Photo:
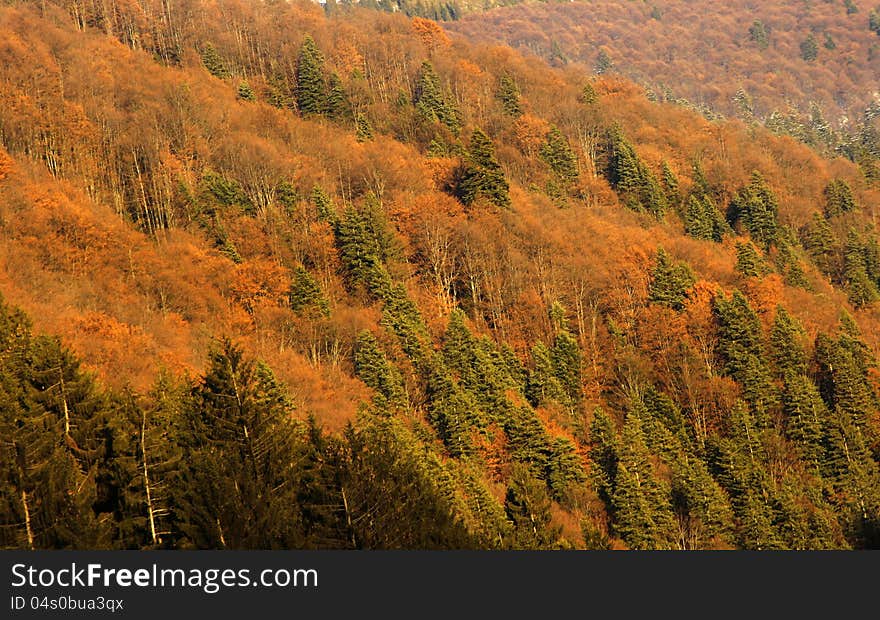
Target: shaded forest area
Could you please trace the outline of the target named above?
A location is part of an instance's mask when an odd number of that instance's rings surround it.
[[[536,549],[859,548],[880,546],[880,371],[880,252],[876,224],[878,193],[870,165],[823,157],[802,143],[739,122],[711,121],[681,106],[651,101],[627,79],[548,65],[502,46],[472,45],[425,19],[354,9],[330,16],[308,2],[5,2],[0,10],[0,338],[0,544],[8,548],[525,548]]]

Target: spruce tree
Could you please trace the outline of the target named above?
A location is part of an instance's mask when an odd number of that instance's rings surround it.
[[[612,499],[614,531],[633,549],[665,549],[674,548],[676,538],[674,520],[669,499],[669,489],[658,480],[650,459],[651,455],[645,443],[641,419],[631,412],[624,425]]]
[[[827,276],[831,276],[836,270],[835,266],[836,242],[834,235],[828,222],[819,212],[815,212],[810,223],[804,231],[803,244],[805,249],[821,272]]]
[[[674,262],[667,252],[662,248],[658,248],[649,291],[649,300],[654,303],[668,306],[675,310],[681,310],[684,306],[684,302],[687,297],[688,291],[696,281],[691,270],[687,264],[682,262]]]
[[[515,118],[522,115],[522,107],[520,101],[520,91],[514,79],[509,75],[506,74],[501,77],[498,89],[496,93],[496,98],[501,102],[503,111],[508,115]]]
[[[804,330],[796,320],[782,306],[778,306],[770,336],[770,355],[779,376],[784,376],[790,373],[802,373],[806,371],[806,355],[803,345]]]
[[[812,62],[817,59],[819,50],[818,44],[814,36],[811,32],[806,39],[800,44],[801,58],[808,62]]]
[[[850,212],[856,210],[856,203],[849,185],[844,179],[833,179],[825,188],[823,192],[825,199],[824,214],[826,218],[830,219],[844,213]]]
[[[223,59],[211,43],[206,43],[202,49],[201,53],[202,63],[211,75],[220,79],[226,79],[230,77],[231,73]]]
[[[367,142],[373,140],[373,129],[367,117],[363,114],[358,114],[356,117],[356,140],[359,142]]]
[[[554,175],[566,186],[576,182],[578,175],[577,160],[567,140],[557,127],[553,127],[546,137],[545,141],[540,150],[541,157],[550,168]]]
[[[619,128],[615,127],[610,132],[607,145],[608,153],[607,177],[612,186],[618,193],[624,205],[637,212],[647,212],[659,219],[663,217],[668,206],[665,195],[655,176],[640,159],[632,146],[624,137]]]
[[[248,548],[255,549],[294,548],[303,545],[303,530],[297,496],[298,472],[296,466],[299,434],[292,420],[292,406],[288,397],[269,369],[264,364],[246,359],[241,349],[226,339],[210,354],[209,367],[185,406],[184,467],[181,472],[179,501],[186,520],[179,525],[191,544],[199,548]]]
[[[326,111],[327,97],[324,74],[324,58],[313,38],[307,34],[302,44],[298,55],[296,71],[296,101],[299,112],[304,116],[312,116],[321,114]]]
[[[295,272],[288,295],[288,302],[291,308],[295,313],[313,318],[330,316],[330,309],[329,304],[317,282],[304,267],[298,266]]]
[[[777,243],[779,235],[779,228],[777,220],[778,204],[776,199],[759,172],[753,171],[749,184],[737,193],[730,205],[729,214],[731,224],[741,223],[758,245],[766,250]]]
[[[421,66],[419,76],[416,83],[413,102],[422,116],[430,122],[439,122],[446,126],[453,134],[458,135],[461,128],[461,123],[458,110],[451,103],[441,87],[440,79],[430,61],[424,61]]]
[[[389,363],[373,334],[367,331],[363,331],[358,335],[354,358],[355,373],[365,384],[373,389],[391,405],[400,407],[406,404],[405,390],[402,377],[396,367]]]
[[[329,76],[325,112],[326,116],[332,120],[339,122],[350,120],[352,113],[351,104],[347,93],[338,75],[334,72]]]
[[[737,259],[734,267],[735,271],[747,277],[761,278],[770,272],[770,268],[761,256],[758,250],[750,242],[736,243],[736,249]]]
[[[239,84],[237,90],[237,98],[244,101],[254,101],[256,97],[253,90],[247,82],[243,80]]]
[[[496,206],[503,208],[510,208],[509,187],[502,168],[495,158],[494,151],[494,146],[490,138],[479,129],[474,129],[468,147],[468,157],[459,173],[459,179],[457,184],[456,193],[465,205],[472,205],[478,198],[483,197]]]

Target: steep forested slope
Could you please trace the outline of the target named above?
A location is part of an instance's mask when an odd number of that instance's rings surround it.
[[[704,110],[740,118],[768,120],[779,131],[820,133],[843,127],[853,132],[869,105],[876,104],[880,55],[880,17],[873,2],[861,0],[831,0],[812,2],[793,0],[774,2],[663,0],[636,2],[613,0],[589,0],[563,3],[532,3],[471,15],[445,27],[473,38],[506,43],[537,54],[557,64],[576,62],[596,72],[618,72],[652,89],[657,97],[674,101],[682,99]],[[812,135],[809,139],[820,142],[828,136]]]
[[[433,22],[355,9],[330,18],[310,3],[127,3],[13,3],[0,8],[0,293],[0,386],[3,546],[64,547],[379,547],[800,548],[878,546],[878,346],[880,263],[875,220],[879,194],[861,168],[844,159],[825,160],[804,145],[737,122],[711,122],[679,106],[653,103],[631,82],[548,66],[503,47],[476,46],[448,36]]]

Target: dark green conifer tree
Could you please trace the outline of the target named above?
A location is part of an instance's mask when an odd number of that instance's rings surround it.
[[[728,216],[732,225],[739,223],[748,231],[754,241],[765,250],[776,244],[779,236],[779,228],[777,220],[778,206],[776,199],[759,172],[753,171],[749,184],[741,189],[736,195],[731,203]]]
[[[825,217],[829,219],[848,212],[854,211],[857,207],[849,184],[844,179],[834,179],[825,187],[824,192],[825,201],[824,212]]]
[[[326,111],[327,101],[327,96],[324,73],[324,58],[313,38],[307,34],[301,46],[297,60],[296,75],[296,98],[297,108],[302,116],[312,116],[322,114]]]
[[[540,156],[563,185],[568,186],[576,182],[578,177],[577,160],[566,138],[557,128],[553,127],[546,137],[545,141],[540,150]]]
[[[206,43],[202,49],[201,54],[202,62],[206,69],[214,76],[220,79],[227,79],[232,75],[225,62],[216,49],[211,43]]]
[[[520,100],[520,92],[515,80],[510,75],[506,74],[501,77],[498,89],[496,93],[497,99],[502,103],[502,108],[506,114],[515,118],[522,115],[522,106]]]
[[[328,83],[325,111],[326,116],[332,120],[339,122],[348,121],[352,115],[351,103],[347,93],[338,75],[334,72],[329,76]]]
[[[478,198],[483,197],[496,206],[503,208],[510,208],[509,185],[502,168],[495,158],[494,151],[494,146],[490,138],[479,129],[474,129],[468,147],[468,157],[459,172],[456,193],[465,205],[472,205]]]
[[[760,278],[770,273],[770,268],[764,260],[757,249],[750,242],[736,243],[736,249],[737,259],[734,269],[743,276],[750,277]]]
[[[691,270],[687,264],[682,262],[674,262],[667,252],[662,248],[658,248],[649,291],[649,301],[668,306],[676,310],[681,310],[689,290],[696,281]]]
[[[246,359],[241,349],[226,339],[211,353],[208,371],[193,391],[183,413],[186,425],[183,438],[184,454],[180,476],[178,500],[183,519],[179,526],[191,545],[200,548],[241,548],[262,549],[295,548],[302,546],[304,539],[300,508],[297,499],[298,480],[297,457],[300,433],[293,423],[291,402],[269,368],[263,364]]]

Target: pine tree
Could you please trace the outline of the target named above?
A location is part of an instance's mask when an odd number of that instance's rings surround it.
[[[806,39],[800,44],[800,50],[802,59],[808,62],[812,62],[817,59],[819,50],[818,44],[814,36],[811,32]]]
[[[431,63],[424,60],[421,67],[414,94],[413,101],[418,111],[430,122],[439,122],[446,126],[453,134],[458,135],[461,128],[461,122],[459,118],[459,113],[451,103],[441,88],[440,79]]]
[[[254,101],[256,98],[253,90],[246,81],[241,81],[238,86],[237,93],[238,99],[245,101]]]
[[[472,205],[478,198],[483,197],[497,206],[503,208],[510,208],[509,187],[503,171],[494,154],[494,146],[490,138],[479,129],[474,129],[468,147],[468,157],[459,173],[459,179],[457,184],[456,193],[465,205]]]
[[[800,374],[806,372],[806,355],[803,345],[804,330],[796,320],[782,306],[778,306],[770,336],[770,355],[779,376],[784,376],[790,373]]]
[[[324,58],[313,38],[307,34],[301,46],[297,60],[296,75],[296,101],[299,112],[304,116],[312,116],[321,114],[326,111],[327,99],[324,74]]]
[[[247,360],[240,349],[227,340],[211,353],[208,371],[194,390],[184,412],[186,423],[184,467],[181,472],[179,501],[186,520],[179,525],[191,544],[199,548],[296,548],[304,543],[301,515],[296,497],[298,474],[296,467],[298,433],[291,419],[292,407],[286,394],[269,369],[262,363]]]
[[[749,184],[738,192],[731,203],[729,213],[729,217],[732,224],[741,222],[757,244],[765,250],[776,244],[779,234],[779,229],[777,220],[778,204],[775,197],[759,172],[753,171]]]
[[[363,331],[358,335],[354,359],[355,373],[365,384],[373,389],[379,394],[390,404],[396,406],[404,406],[406,402],[405,390],[402,377],[396,367],[390,364],[382,351],[376,338],[369,331]]]
[[[352,113],[351,104],[347,93],[338,75],[335,72],[330,75],[328,82],[328,88],[325,109],[326,116],[332,120],[339,122],[350,120]]]
[[[367,117],[363,114],[358,114],[356,117],[356,138],[358,142],[367,142],[373,140],[373,129]]]
[[[315,317],[328,317],[330,313],[329,304],[318,284],[304,267],[300,266],[295,270],[288,297],[288,302],[292,310],[297,314]]]
[[[220,79],[226,79],[230,77],[231,73],[223,59],[211,43],[206,43],[202,49],[201,56],[203,64],[210,74]]]
[[[506,114],[515,118],[522,115],[522,107],[520,101],[520,91],[514,79],[510,75],[504,74],[500,79],[499,87],[496,93],[496,98],[502,103],[502,108]]]
[[[696,281],[691,270],[687,264],[682,262],[675,263],[663,248],[658,248],[649,291],[649,301],[668,306],[675,310],[681,310],[689,290]]]
[[[571,185],[577,181],[578,175],[577,160],[567,140],[557,127],[553,127],[546,137],[545,141],[540,150],[541,157],[550,168],[554,175],[565,185]]]
[[[734,267],[735,271],[747,277],[761,278],[770,272],[770,268],[761,256],[757,249],[750,242],[736,243],[736,249],[737,259]]]
[[[828,184],[824,190],[825,202],[824,213],[825,217],[829,219],[856,209],[856,203],[849,185],[844,179],[835,179]]]

